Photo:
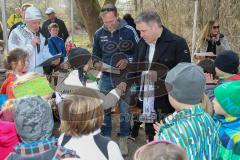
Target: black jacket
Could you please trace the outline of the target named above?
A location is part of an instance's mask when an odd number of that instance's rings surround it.
[[[56,18],[54,22],[50,22],[52,21],[49,19],[44,22],[42,26],[42,33],[43,35],[47,40],[50,36],[50,32],[49,34],[48,26],[52,23],[57,23],[59,26],[59,31],[58,36],[64,40],[65,43],[67,38],[68,38],[69,34],[65,24],[64,21],[63,21],[60,19]]]
[[[159,63],[165,65],[169,70],[176,66],[178,63],[183,62],[191,62],[190,52],[187,44],[185,40],[181,37],[172,33],[166,28],[163,25],[163,31],[161,35],[158,39],[156,43],[155,52],[153,58],[152,63]],[[148,54],[149,46],[142,38],[138,43],[137,47],[134,57],[133,61],[136,62],[147,62],[148,60]],[[164,96],[160,96],[155,98],[154,107],[154,108],[162,113],[171,113],[175,110],[171,107],[168,98],[166,94]],[[157,72],[159,74],[157,75],[158,79],[160,79],[164,80],[166,75],[161,75],[164,73],[162,72]],[[161,86],[164,88],[165,91],[165,86],[163,82]],[[145,70],[147,70],[148,66],[145,66]],[[155,92],[155,96],[156,96],[156,90]],[[152,68],[152,64],[151,67],[149,68]]]

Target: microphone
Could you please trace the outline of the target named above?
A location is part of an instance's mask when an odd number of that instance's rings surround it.
[[[40,44],[35,45],[37,46],[37,53],[40,53]],[[40,31],[36,32],[36,36],[40,39],[40,32],[38,32]]]

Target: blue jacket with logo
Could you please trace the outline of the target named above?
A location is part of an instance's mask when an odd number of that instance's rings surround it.
[[[137,34],[134,28],[127,24],[125,20],[119,19],[119,27],[113,32],[108,31],[106,27],[104,26],[101,27],[95,32],[93,44],[93,54],[94,56],[99,58],[99,60],[100,60],[107,64],[114,66],[116,65],[117,61],[114,60],[114,57],[120,53],[127,55],[129,61],[131,61],[133,57],[134,51],[139,39]],[[94,59],[93,58],[93,63],[94,63],[98,60]]]

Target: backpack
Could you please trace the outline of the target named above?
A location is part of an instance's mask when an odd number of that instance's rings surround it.
[[[94,138],[94,140],[96,144],[100,150],[104,155],[107,158],[105,159],[109,159],[107,147],[109,142],[110,142],[110,139],[106,137],[102,136],[99,132],[99,134],[93,136]],[[63,140],[62,141],[61,146],[63,146],[70,140],[72,136],[71,136],[64,134]]]
[[[13,25],[12,26],[10,29],[9,34],[8,34],[9,36],[12,31],[14,29],[21,25],[23,25],[23,22],[19,22]]]

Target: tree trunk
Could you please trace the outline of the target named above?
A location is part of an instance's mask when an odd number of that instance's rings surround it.
[[[19,0],[19,7],[23,6],[22,5],[22,0]]]
[[[204,8],[202,0],[199,0],[199,4],[198,11],[199,14],[198,15],[199,22],[198,25],[199,23],[198,29],[199,27],[201,31],[202,30],[204,25]]]
[[[87,32],[89,37],[90,42],[92,43],[93,37],[95,32],[102,24],[102,22],[100,18],[99,19],[99,15],[101,8],[99,3],[98,0],[75,0],[77,7],[79,10],[79,14],[83,17],[83,21]],[[116,2],[116,0],[105,0],[104,4],[108,3],[112,3],[115,4]]]
[[[143,0],[140,0],[140,10],[143,11]]]
[[[48,2],[48,0],[45,0],[45,9],[47,9],[49,5]]]
[[[219,13],[221,4],[221,0],[215,0],[214,3],[214,19],[219,20]]]
[[[138,0],[134,0],[135,12],[139,11],[138,10]]]
[[[95,32],[101,25],[101,21],[99,17],[100,7],[100,6],[97,0],[75,0],[77,7],[82,15],[84,24],[88,33],[89,38],[90,42],[92,42],[93,36]]]

